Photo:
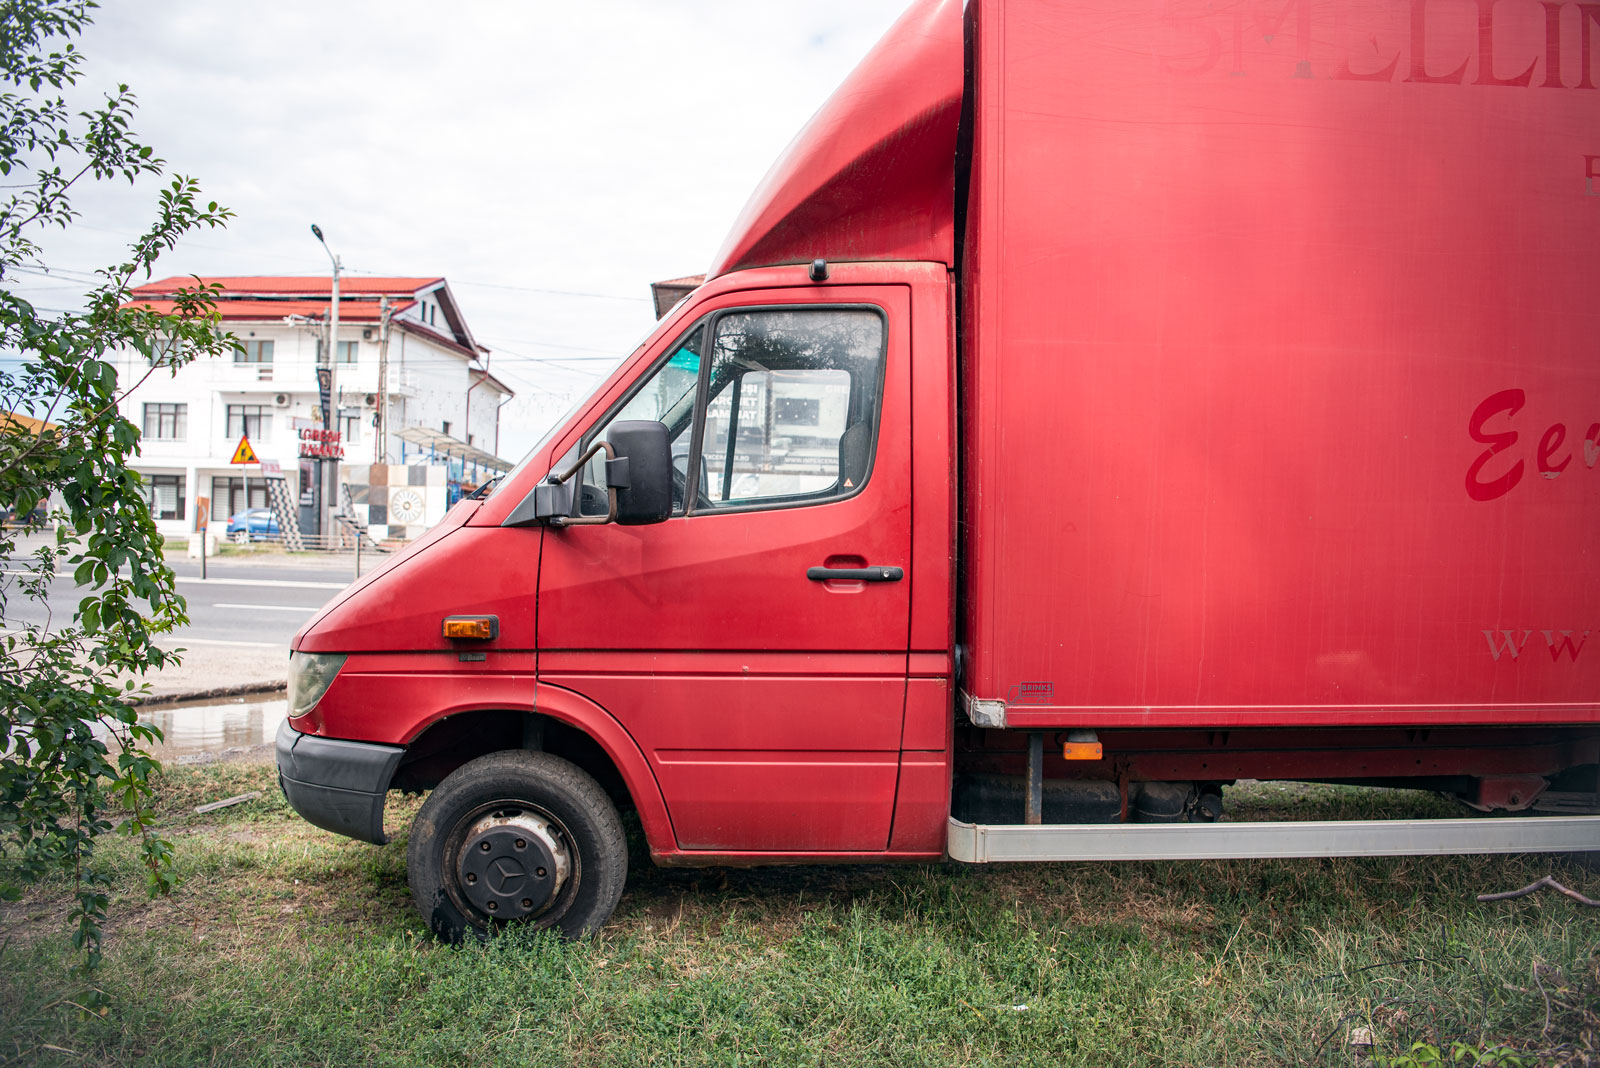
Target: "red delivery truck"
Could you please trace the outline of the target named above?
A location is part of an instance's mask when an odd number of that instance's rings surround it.
[[[793,141],[745,207],[704,282],[505,478],[330,603],[293,639],[289,718],[275,745],[289,802],[314,825],[381,844],[387,792],[432,790],[409,833],[410,887],[434,931],[451,939],[518,919],[577,935],[605,922],[624,887],[627,855],[617,810],[634,809],[655,863],[666,865],[1367,855],[1600,849],[1600,100],[1600,6],[1528,0],[1166,0],[1162,3],[919,0]],[[1225,789],[1247,778],[1442,790],[1485,815],[1432,821],[1228,822]]]

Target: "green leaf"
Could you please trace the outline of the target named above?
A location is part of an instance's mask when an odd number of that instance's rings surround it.
[[[114,759],[93,729],[97,723],[133,724],[136,715],[122,700],[135,687],[132,677],[177,660],[152,640],[185,618],[133,463],[140,429],[117,409],[117,361],[122,352],[149,355],[161,338],[181,337],[190,352],[222,352],[228,341],[208,297],[179,307],[198,312],[170,322],[149,312],[125,311],[132,280],[189,231],[217,224],[232,214],[212,205],[209,219],[194,211],[199,186],[184,178],[158,190],[155,221],[122,262],[104,267],[82,313],[42,315],[15,291],[15,279],[0,273],[0,343],[21,362],[16,373],[0,369],[0,403],[10,409],[18,396],[30,397],[56,426],[36,434],[0,429],[0,503],[26,514],[38,501],[60,501],[54,544],[29,559],[25,573],[0,594],[0,898],[55,874],[67,876],[73,887],[68,920],[81,971],[87,975],[101,963],[102,928],[110,902],[96,838],[121,826],[139,835],[153,890],[170,888],[172,847],[152,833],[149,782],[160,766],[147,751],[155,732],[135,727]],[[0,49],[8,91],[0,94],[0,174],[33,176],[27,188],[10,201],[0,199],[0,264],[38,261],[44,231],[76,226],[72,194],[96,182],[160,171],[161,158],[130,134],[135,102],[127,86],[118,86],[99,108],[73,115],[59,91],[77,83],[81,56],[71,41],[86,29],[95,5],[84,0],[5,0],[0,5]],[[51,576],[64,567],[81,594],[74,618],[40,625]],[[20,568],[13,541],[0,531],[0,553]]]

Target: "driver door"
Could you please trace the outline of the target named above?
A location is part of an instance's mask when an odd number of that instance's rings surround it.
[[[908,289],[896,286],[785,290],[732,295],[668,344],[635,389],[570,446],[584,449],[615,419],[656,418],[667,424],[677,471],[672,517],[658,525],[550,528],[543,539],[538,618],[539,682],[581,692],[616,716],[645,751],[662,788],[680,848],[723,851],[876,851],[888,847],[905,695],[911,582]],[[586,471],[585,510],[604,510],[599,470]],[[823,569],[869,569],[875,580],[832,577]]]

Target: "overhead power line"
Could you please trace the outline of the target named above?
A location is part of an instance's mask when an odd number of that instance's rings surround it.
[[[61,277],[71,281],[81,281],[85,283],[98,283],[104,279],[92,272],[66,268],[55,268],[25,264],[10,264],[7,269],[18,273],[51,278]]]
[[[445,277],[451,286],[464,286],[585,298],[613,300],[642,303],[650,303],[650,298],[632,295],[623,295],[584,291],[574,291],[542,287],[536,287],[503,283],[491,283],[469,280],[453,279]],[[347,268],[345,273],[374,275],[381,276],[380,272],[359,268]]]
[[[594,357],[548,357],[552,359],[579,360],[619,359],[638,346],[636,345],[624,352],[617,349],[604,349],[533,339],[501,337],[479,334],[481,340],[500,345],[520,345],[601,354]]]
[[[452,285],[536,293],[583,298],[600,299],[641,303],[651,303],[650,297],[631,296],[581,291],[572,291],[548,288],[491,283],[462,280],[451,282]]]

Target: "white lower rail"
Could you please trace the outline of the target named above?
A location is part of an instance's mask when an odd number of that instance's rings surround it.
[[[1029,825],[974,825],[950,818],[946,845],[951,859],[969,863],[1039,861],[1172,860],[1600,851],[1600,816],[1453,819],[1206,823]]]

